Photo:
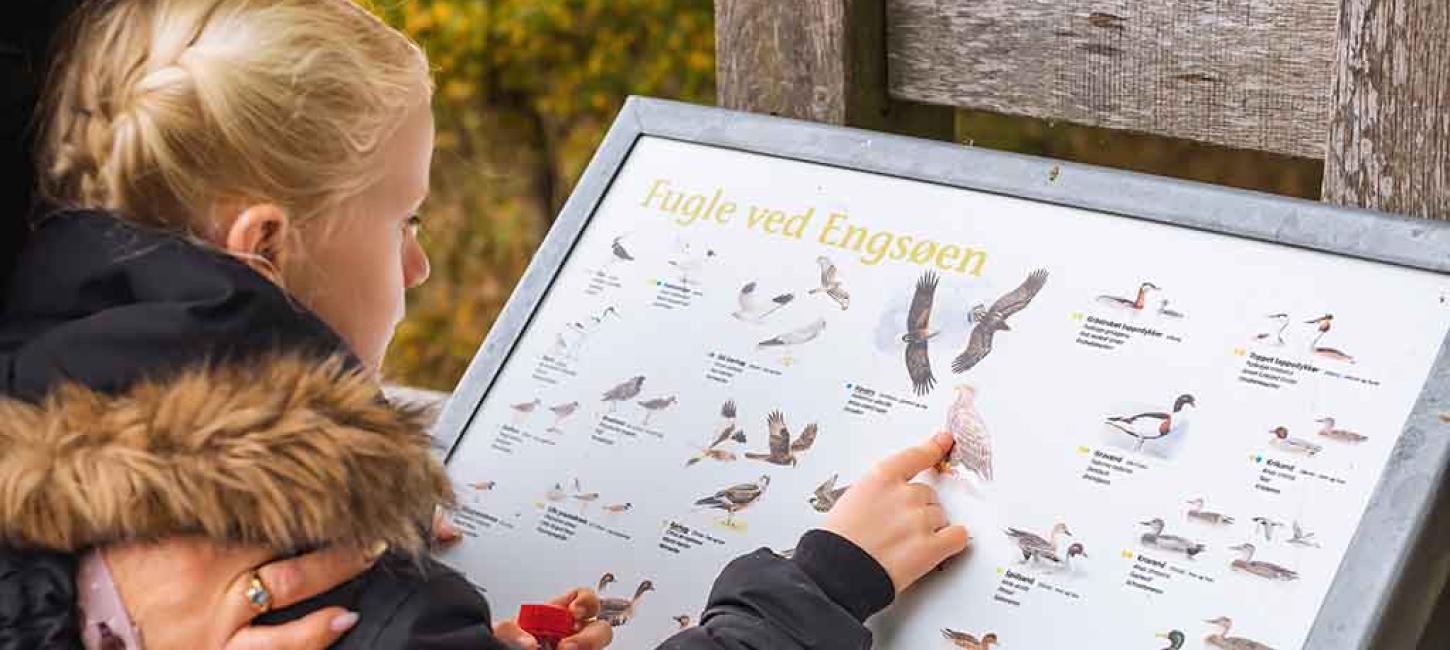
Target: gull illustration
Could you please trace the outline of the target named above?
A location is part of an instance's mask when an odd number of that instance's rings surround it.
[[[759,501],[770,482],[769,476],[763,475],[756,482],[736,484],[718,491],[714,494],[697,500],[694,505],[700,507],[723,510],[727,512],[727,523],[732,523],[734,514]]]
[[[768,417],[767,421],[769,433],[769,453],[746,452],[745,457],[754,460],[760,460],[773,464],[787,466],[795,466],[799,460],[797,454],[809,450],[813,443],[817,434],[817,425],[813,423],[808,425],[796,439],[792,440],[786,425],[783,414],[779,411],[774,411]]]
[[[1261,341],[1273,339],[1275,345],[1284,346],[1284,340],[1283,335],[1290,323],[1290,316],[1286,313],[1271,314],[1266,317],[1271,323],[1270,331],[1267,331],[1256,334],[1255,339]]]
[[[766,300],[756,292],[757,288],[757,283],[753,281],[743,285],[738,297],[739,309],[731,314],[736,318],[744,321],[758,323],[763,321],[771,315],[792,302],[796,296],[792,293],[780,294]]]
[[[981,481],[991,481],[993,476],[992,451],[991,437],[975,405],[976,389],[966,384],[955,387],[957,398],[948,410],[946,427],[953,437],[954,445],[942,465],[941,471],[955,473],[957,467],[976,474]]]
[[[799,345],[815,339],[822,333],[826,325],[825,319],[817,319],[817,320],[801,328],[789,331],[758,343],[758,348],[781,347]]]
[[[609,409],[612,413],[620,401],[630,400],[636,397],[640,394],[645,378],[642,376],[636,376],[615,386],[604,393],[601,401],[609,402]]]
[[[639,406],[645,409],[646,413],[643,424],[647,427],[652,416],[657,413],[674,406],[678,401],[674,395],[668,397],[651,399],[638,402]]]
[[[991,352],[995,334],[1000,331],[1011,331],[1006,319],[1028,306],[1045,284],[1049,274],[1044,268],[1032,272],[1020,286],[1000,298],[989,308],[981,304],[974,306],[967,321],[973,324],[967,347],[953,362],[952,369],[954,373],[963,373],[975,366]]]
[[[564,421],[574,415],[577,411],[580,405],[579,401],[573,401],[548,407],[555,417],[555,422],[546,430],[553,432],[561,432],[559,425]]]
[[[849,308],[850,300],[849,294],[843,287],[839,272],[836,266],[828,257],[819,256],[816,261],[820,269],[820,286],[810,290],[810,294],[823,293],[835,301],[843,311]]]
[[[938,277],[933,271],[925,271],[916,284],[907,317],[906,332],[901,339],[907,343],[904,360],[908,375],[911,380],[914,393],[919,396],[927,394],[934,387],[936,380],[930,367],[929,342],[938,332],[931,330],[929,323],[935,292],[938,285]]]
[[[822,513],[828,513],[849,488],[849,486],[835,487],[839,474],[833,474],[830,478],[817,487],[809,501],[815,511]]]

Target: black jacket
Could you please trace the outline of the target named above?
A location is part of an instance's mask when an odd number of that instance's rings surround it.
[[[49,217],[35,232],[12,280],[0,321],[0,394],[19,399],[0,404],[0,473],[38,471],[52,481],[72,459],[74,441],[60,448],[26,433],[49,418],[80,428],[109,445],[110,414],[170,408],[214,420],[216,402],[233,409],[282,408],[282,412],[234,434],[277,446],[274,456],[319,464],[343,458],[349,470],[327,485],[284,483],[295,475],[271,468],[254,479],[318,507],[300,509],[254,497],[191,499],[163,484],[155,494],[135,495],[126,514],[97,509],[101,505],[64,501],[55,495],[113,489],[103,484],[15,493],[14,482],[0,481],[0,503],[24,503],[52,514],[43,526],[0,511],[0,593],[0,650],[77,645],[73,552],[109,541],[187,532],[293,549],[383,535],[398,548],[417,548],[430,504],[447,498],[447,484],[428,451],[419,415],[380,404],[375,392],[365,393],[348,369],[356,363],[335,333],[246,265],[174,236],[132,226],[106,214],[78,212]],[[804,536],[790,560],[763,549],[736,560],[719,576],[699,625],[665,642],[669,649],[865,648],[872,640],[862,621],[891,602],[894,590],[884,570],[859,548],[832,534],[816,530]],[[490,612],[482,596],[463,577],[434,561],[390,554],[364,575],[302,605],[272,613],[263,622],[290,620],[333,603],[359,611],[360,622],[339,645],[350,648],[502,648],[490,635]],[[197,420],[171,430],[157,423],[147,447],[128,451],[152,455],[155,466],[191,443]],[[270,425],[299,408],[324,421],[300,449],[295,437],[267,438]],[[237,490],[199,475],[183,478],[189,492]],[[334,512],[336,520],[309,520],[295,510]],[[260,504],[214,513],[208,502]],[[165,513],[135,512],[141,504],[167,501]],[[45,458],[50,467],[26,466],[15,458]],[[315,530],[340,531],[341,539],[308,537]],[[380,445],[387,452],[367,457],[349,456]],[[63,383],[79,384],[84,394],[56,390]],[[252,463],[237,465],[233,472],[256,472]],[[53,522],[89,522],[69,529]],[[135,519],[147,520],[151,528],[137,530]],[[260,532],[258,519],[277,524]]]

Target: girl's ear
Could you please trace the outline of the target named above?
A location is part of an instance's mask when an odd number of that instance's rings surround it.
[[[224,247],[226,251],[247,263],[257,271],[275,282],[281,281],[280,271],[284,266],[284,256],[291,233],[291,224],[286,212],[274,204],[259,204],[246,207],[238,215],[224,234]]]

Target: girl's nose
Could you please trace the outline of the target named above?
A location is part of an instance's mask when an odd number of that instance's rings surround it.
[[[431,271],[430,262],[426,252],[416,238],[408,237],[404,244],[403,259],[403,276],[405,288],[411,289],[421,285],[428,279]]]

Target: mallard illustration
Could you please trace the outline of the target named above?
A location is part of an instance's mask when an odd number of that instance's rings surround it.
[[[1170,644],[1161,650],[1181,650],[1186,642],[1186,635],[1181,631],[1175,629],[1165,633],[1157,633],[1155,638],[1166,639]]]
[[[700,507],[723,510],[727,511],[727,522],[733,522],[733,515],[757,502],[763,495],[770,482],[769,476],[762,475],[756,482],[736,484],[721,490],[712,495],[697,500],[693,505]]]
[[[633,617],[637,605],[645,593],[654,590],[654,586],[650,580],[644,580],[637,588],[633,597],[628,599],[615,597],[601,599],[599,608],[598,619],[605,621],[613,627],[619,627],[627,624]]]
[[[839,474],[833,474],[830,478],[817,487],[809,501],[815,511],[822,513],[828,513],[844,493],[848,490],[850,486],[835,487]]]
[[[1283,581],[1296,580],[1298,576],[1297,572],[1291,570],[1273,563],[1253,560],[1253,556],[1256,550],[1255,546],[1249,542],[1228,549],[1241,552],[1243,557],[1231,561],[1231,568],[1249,573],[1253,575],[1273,580]]]
[[[1290,437],[1288,429],[1282,425],[1268,431],[1272,434],[1271,442],[1280,448],[1290,452],[1305,454],[1309,456],[1317,455],[1323,449],[1322,445],[1298,438]]]
[[[823,293],[832,299],[839,305],[841,310],[847,310],[850,304],[850,297],[848,292],[844,289],[839,272],[835,264],[828,258],[824,256],[819,256],[816,261],[820,269],[820,286],[809,291],[810,294]]]
[[[608,402],[610,412],[614,411],[618,403],[622,401],[632,400],[640,394],[645,380],[645,376],[636,376],[615,386],[604,393],[601,401]]]
[[[1189,394],[1182,394],[1176,399],[1171,413],[1159,412],[1146,412],[1128,416],[1114,416],[1106,419],[1106,424],[1137,440],[1134,451],[1141,451],[1146,442],[1165,438],[1176,431],[1181,430],[1186,419],[1185,407],[1196,406],[1195,398]]]
[[[767,318],[792,302],[796,296],[792,293],[779,294],[768,300],[763,299],[757,292],[757,283],[753,281],[743,285],[738,297],[739,309],[731,314],[736,318],[744,321],[756,323],[762,322]]]
[[[998,636],[994,633],[987,633],[979,639],[973,635],[948,628],[941,628],[941,635],[954,646],[968,650],[989,650],[991,646],[998,643]]]
[[[929,342],[938,332],[931,330],[929,322],[936,289],[938,285],[938,277],[933,271],[926,271],[917,282],[908,312],[906,324],[906,332],[901,338],[907,344],[904,360],[907,372],[912,384],[914,393],[919,396],[927,394],[934,386],[936,382],[930,365]]]
[[[1336,422],[1335,418],[1331,417],[1324,417],[1315,421],[1323,426],[1317,433],[1321,436],[1337,441],[1351,443],[1359,443],[1367,440],[1367,436],[1361,434],[1350,430],[1335,428]]]
[[[1015,528],[1009,528],[1005,531],[1007,536],[1017,544],[1022,555],[1021,563],[1045,555],[1056,558],[1058,545],[1060,537],[1073,535],[1065,524],[1059,522],[1053,526],[1047,538],[1043,537],[1031,532]]]
[[[1227,525],[1234,523],[1234,518],[1221,513],[1208,511],[1204,510],[1205,502],[1203,498],[1196,498],[1186,502],[1190,507],[1186,514],[1188,518],[1211,524],[1220,525]]]
[[[1151,282],[1142,282],[1137,290],[1136,297],[1131,299],[1112,295],[1099,295],[1096,301],[1113,306],[1138,311],[1143,310],[1147,304],[1147,299],[1150,292],[1159,290],[1159,287]]]
[[[646,412],[643,424],[647,426],[654,415],[677,404],[677,400],[675,396],[671,395],[666,397],[646,400],[638,402],[638,405],[642,407]]]
[[[955,473],[957,468],[975,473],[981,481],[987,482],[993,479],[992,447],[990,435],[981,416],[975,406],[976,389],[972,386],[964,384],[955,387],[956,399],[947,411],[946,430],[953,435],[953,447],[938,469],[944,472]]]
[[[1227,617],[1220,617],[1214,619],[1206,620],[1205,623],[1219,627],[1220,631],[1205,637],[1204,641],[1206,645],[1228,650],[1274,650],[1268,646],[1246,638],[1228,636],[1233,626],[1233,621]]]
[[[814,340],[823,332],[826,326],[826,319],[818,319],[804,326],[761,341],[756,346],[762,348],[796,346]]]
[[[745,452],[746,459],[759,460],[782,466],[795,466],[799,460],[797,455],[810,449],[817,434],[817,425],[813,423],[809,424],[796,439],[792,439],[785,422],[783,414],[779,411],[773,411],[768,417],[767,422],[769,434],[769,449],[767,453]]]
[[[1038,269],[1030,274],[1020,286],[1000,298],[988,309],[982,303],[974,306],[968,317],[968,322],[973,325],[966,349],[952,362],[953,373],[963,373],[977,365],[991,352],[995,335],[1000,331],[1011,331],[1006,320],[1027,307],[1047,282],[1048,272],[1044,269]]]
[[[1139,523],[1150,529],[1148,533],[1143,534],[1139,539],[1142,544],[1150,547],[1184,554],[1191,559],[1207,548],[1202,544],[1181,536],[1161,534],[1166,525],[1160,517]]]

